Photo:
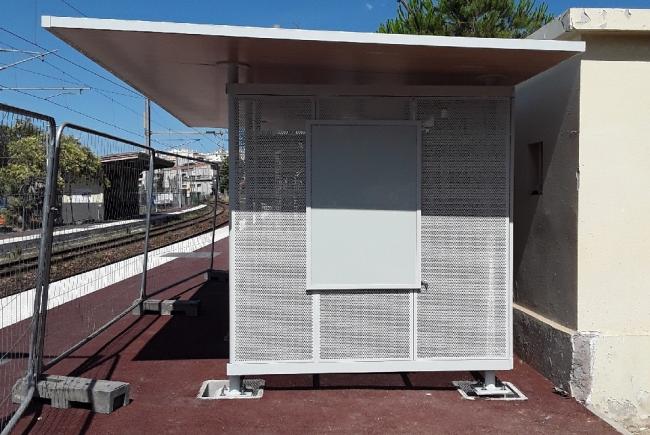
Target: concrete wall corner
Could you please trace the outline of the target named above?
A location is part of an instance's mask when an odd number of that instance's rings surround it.
[[[572,350],[572,361],[570,375],[570,394],[577,400],[588,405],[590,401],[592,385],[595,350],[598,334],[594,332],[576,332],[571,336]]]

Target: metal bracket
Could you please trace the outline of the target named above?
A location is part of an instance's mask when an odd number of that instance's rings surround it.
[[[492,400],[527,400],[527,397],[513,385],[508,382],[501,382],[496,377],[494,371],[483,372],[483,381],[455,381],[453,382],[464,399],[473,400],[479,399]]]

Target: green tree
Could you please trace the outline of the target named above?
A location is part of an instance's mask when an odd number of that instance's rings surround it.
[[[70,199],[70,211],[71,221],[74,222],[73,204],[72,197],[72,187],[74,183],[87,182],[95,181],[102,185],[106,184],[103,179],[101,161],[88,147],[82,145],[76,138],[69,136],[64,136],[61,140],[60,144],[58,184],[60,188],[67,188],[67,192]]]
[[[4,126],[0,130],[0,197],[4,198],[6,208],[3,212],[8,224],[15,226],[19,224],[24,231],[41,209],[44,193],[46,173],[46,161],[45,136],[29,123],[21,123],[11,127]],[[64,136],[61,143],[57,184],[60,190],[66,187],[71,194],[71,183],[87,180],[99,180],[100,184],[106,184],[102,171],[101,161],[91,150],[72,137]]]
[[[42,204],[45,180],[45,152],[42,137],[35,135],[20,137],[20,135],[9,134],[5,137],[13,138],[3,144],[3,159],[0,169],[0,195],[5,199],[6,209],[2,212],[8,224],[15,226],[20,225],[23,230],[27,229],[27,225],[38,212]]]
[[[398,0],[397,16],[393,19],[389,19],[379,26],[378,32],[383,33],[417,34],[426,35],[516,38],[524,38],[554,18],[549,14],[547,4],[543,2],[536,6],[536,0]]]

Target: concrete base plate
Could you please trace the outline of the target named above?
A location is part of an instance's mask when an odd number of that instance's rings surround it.
[[[204,381],[197,396],[198,399],[209,400],[238,399],[260,399],[263,395],[265,381],[261,379],[244,379],[242,382],[242,389],[241,394],[237,394],[235,395],[229,394],[229,380],[208,380]]]
[[[476,389],[482,387],[482,382],[478,381],[452,381],[453,385],[456,387],[463,398],[469,400],[477,400],[475,399],[490,400],[512,401],[521,400],[527,400],[527,397],[510,382],[502,382],[502,384],[505,388],[506,393],[502,395],[492,396],[480,395],[476,394]]]

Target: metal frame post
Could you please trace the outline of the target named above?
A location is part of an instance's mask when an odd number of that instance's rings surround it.
[[[228,394],[229,395],[238,395],[242,394],[241,389],[241,376],[228,376],[229,383]]]
[[[484,370],[483,375],[484,378],[483,387],[488,390],[492,390],[496,388],[496,375],[494,371],[485,371]]]
[[[49,287],[50,267],[53,238],[54,217],[52,212],[56,210],[55,204],[56,200],[57,179],[60,150],[60,143],[65,127],[64,123],[56,132],[52,140],[51,151],[51,156],[48,156],[47,173],[43,209],[43,215],[39,262],[37,277],[37,293],[40,289],[40,319],[37,324],[38,334],[38,340],[35,357],[35,370],[36,381],[42,373],[43,367],[42,359],[45,339],[45,332],[47,317],[47,305],[49,297]]]
[[[155,158],[155,152],[151,147],[151,130],[150,107],[150,101],[147,97],[145,102],[144,128],[145,132],[146,145],[149,151],[149,166],[146,177],[146,196],[147,202],[145,224],[145,235],[143,251],[143,267],[141,279],[140,294],[139,298],[142,302],[146,297],[147,275],[148,259],[149,241],[151,218],[151,210],[154,199],[153,188],[153,181]]]
[[[25,115],[45,120],[49,125],[49,130],[47,139],[45,192],[43,202],[38,265],[35,287],[32,318],[28,362],[25,376],[26,382],[26,390],[21,404],[3,428],[1,434],[9,434],[30,404],[35,392],[37,383],[42,373],[45,327],[47,308],[53,228],[56,197],[56,183],[58,163],[58,146],[60,133],[57,129],[54,119],[26,111],[19,110]],[[6,106],[9,110],[14,111],[10,106]]]
[[[216,221],[218,210],[219,179],[220,173],[218,164],[215,164],[214,167],[215,174],[213,178],[213,189],[215,197],[214,200],[214,207],[212,219],[212,229],[211,244],[210,267],[210,272],[214,271],[214,247],[215,239]]]
[[[142,264],[143,266],[140,290],[140,300],[144,300],[146,298],[147,276],[149,241],[151,222],[151,210],[154,199],[153,188],[153,179],[155,156],[155,152],[153,149],[149,149],[149,169],[146,176],[146,193],[147,202],[145,224],[145,235],[143,251],[143,259]]]
[[[476,396],[481,397],[505,397],[514,393],[507,385],[497,382],[496,374],[494,370],[484,370],[482,373],[483,377],[483,381],[475,384],[471,386],[471,389]]]
[[[177,190],[178,206],[179,210],[182,209],[182,199],[181,195],[182,189],[182,173],[180,165],[181,164],[178,155],[176,158],[176,186]]]

